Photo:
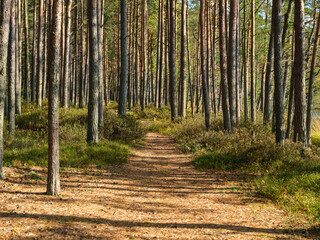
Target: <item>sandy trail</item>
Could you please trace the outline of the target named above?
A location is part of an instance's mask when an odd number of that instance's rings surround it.
[[[25,169],[7,168],[8,179],[0,182],[0,239],[134,239],[290,239],[316,239],[307,235],[302,228],[289,226],[289,219],[284,212],[274,207],[259,201],[254,197],[250,196],[251,189],[239,184],[239,176],[228,174],[210,174],[196,171],[190,163],[189,157],[176,150],[174,143],[170,138],[154,133],[148,133],[146,137],[147,145],[136,150],[134,155],[123,168],[117,168],[109,171],[95,170],[82,170],[62,171],[61,181],[63,196],[58,198],[44,195],[45,189],[45,181],[39,181],[27,180],[18,176],[24,174]],[[38,172],[41,176],[45,176],[44,169],[32,169]],[[294,235],[303,233],[304,237]]]

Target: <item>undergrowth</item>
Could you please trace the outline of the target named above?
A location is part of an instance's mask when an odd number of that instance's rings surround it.
[[[122,117],[115,114],[110,111],[106,110],[104,114],[104,126],[100,128],[99,137],[100,141],[98,145],[91,145],[86,143],[87,125],[87,109],[81,109],[72,108],[68,109],[60,109],[60,126],[59,130],[60,146],[60,162],[62,167],[82,167],[95,166],[102,167],[110,165],[120,165],[125,163],[130,153],[131,145],[139,143],[145,134],[145,130],[139,122],[132,116]],[[5,129],[4,136],[4,148],[5,146],[4,158],[6,166],[18,165],[35,166],[47,166],[48,152],[48,120],[47,115],[48,109],[46,105],[41,108],[33,105],[29,104],[23,106],[23,114],[16,117],[16,133],[14,138],[9,137],[9,133]]]
[[[206,131],[204,127],[204,117],[197,115],[195,117],[182,120],[177,123],[172,123],[168,121],[156,122],[149,127],[151,131],[155,131],[164,134],[171,135],[176,141],[180,149],[185,152],[193,153],[195,156],[193,163],[195,167],[201,170],[242,171],[240,172],[256,175],[255,179],[252,183],[260,196],[271,200],[285,206],[290,211],[296,213],[305,213],[310,220],[320,223],[320,150],[316,145],[320,142],[314,130],[313,140],[314,146],[310,149],[305,149],[301,145],[287,140],[284,149],[275,143],[274,136],[269,126],[263,125],[261,119],[255,124],[240,122],[230,135],[223,130],[222,115],[215,118],[209,131]]]

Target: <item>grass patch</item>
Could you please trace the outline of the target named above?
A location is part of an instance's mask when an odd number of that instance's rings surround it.
[[[109,165],[121,165],[126,162],[130,154],[132,144],[141,141],[146,132],[142,125],[133,116],[123,117],[106,110],[104,114],[104,125],[100,130],[99,136],[100,140],[99,145],[89,145],[86,143],[87,125],[87,109],[80,109],[73,108],[69,109],[60,109],[60,126],[59,130],[60,146],[60,163],[61,167],[68,167],[79,168],[92,166],[105,167]],[[22,116],[17,116],[16,120],[17,126],[15,138],[10,138],[8,130],[4,132],[4,145],[5,149],[4,156],[6,166],[14,166],[18,165],[31,166],[47,166],[48,152],[48,141],[47,143],[48,133],[47,106],[42,107],[41,109],[33,105],[24,105]]]

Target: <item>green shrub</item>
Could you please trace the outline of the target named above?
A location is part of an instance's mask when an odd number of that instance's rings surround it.
[[[124,116],[120,116],[110,112],[106,112],[104,116],[104,126],[102,130],[101,129],[101,134],[104,139],[112,140],[116,140],[123,141],[129,143],[142,138],[145,135],[146,131],[145,129],[137,119],[130,115]]]
[[[138,106],[132,110],[134,115],[135,116],[140,119],[157,120],[169,120],[171,117],[171,112],[170,107],[166,106],[165,106],[161,108],[157,108],[153,105],[149,105],[143,112],[141,109],[142,108]]]
[[[131,143],[142,138],[145,133],[145,129],[133,116],[121,117],[107,110],[104,114],[104,125],[100,130],[100,140],[99,145],[89,145],[86,143],[87,125],[87,119],[88,109],[81,109],[71,108],[69,109],[60,109],[59,123],[60,123],[59,131],[60,145],[60,161],[62,167],[82,167],[91,165],[104,166],[112,164],[121,165],[126,161],[130,153],[130,149],[126,144]],[[23,105],[23,114],[17,117],[17,128],[15,138],[10,138],[8,130],[4,130],[4,145],[5,149],[4,156],[6,166],[15,165],[47,166],[48,152],[48,124],[47,115],[48,109],[46,105],[41,108],[31,104]]]

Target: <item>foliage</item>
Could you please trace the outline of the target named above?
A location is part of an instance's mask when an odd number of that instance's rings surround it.
[[[145,134],[145,130],[139,121],[138,122],[134,116],[128,115],[126,117],[122,116],[119,116],[111,112],[106,112],[104,116],[104,126],[101,131],[101,134],[104,139],[113,140],[120,140],[129,143],[142,138]]]
[[[139,106],[133,109],[133,115],[140,119],[155,120],[168,120],[171,118],[171,114],[170,107],[166,106],[165,106],[161,108],[157,108],[153,105],[151,105],[143,111],[141,109]]]

